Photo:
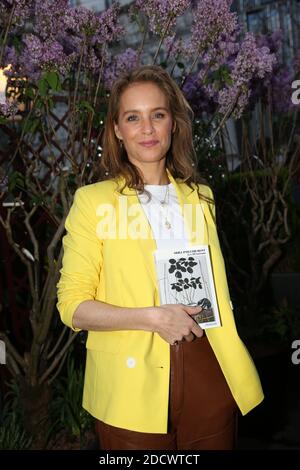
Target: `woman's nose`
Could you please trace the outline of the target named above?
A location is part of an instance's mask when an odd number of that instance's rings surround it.
[[[153,124],[150,118],[146,118],[142,120],[142,130],[143,132],[148,134],[153,132]]]

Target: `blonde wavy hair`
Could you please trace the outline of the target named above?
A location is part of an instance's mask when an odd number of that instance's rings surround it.
[[[135,165],[129,161],[125,148],[121,146],[115,134],[114,123],[118,123],[120,97],[127,87],[135,83],[150,82],[157,85],[166,97],[173,121],[176,125],[172,137],[171,144],[166,156],[166,166],[175,179],[180,179],[192,189],[196,185],[199,196],[211,202],[212,200],[199,193],[198,183],[208,185],[207,181],[198,173],[196,155],[193,144],[192,125],[194,114],[190,106],[179,87],[166,70],[157,65],[143,65],[133,69],[115,81],[111,90],[102,142],[103,150],[99,171],[101,180],[112,179],[122,176],[125,178],[125,184],[121,190],[121,194],[125,186],[144,192],[144,184],[140,173]]]

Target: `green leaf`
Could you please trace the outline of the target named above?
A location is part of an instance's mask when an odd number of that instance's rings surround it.
[[[50,72],[45,73],[43,78],[46,80],[49,85],[51,89],[57,91],[61,89],[59,76],[57,72],[50,71]]]
[[[25,188],[24,176],[23,174],[17,171],[15,171],[9,175],[8,182],[8,191],[11,192],[17,187]]]
[[[26,96],[31,99],[34,99],[35,93],[34,94],[34,89],[31,87],[27,87],[25,91],[25,96]]]
[[[20,54],[22,50],[22,43],[20,39],[15,35],[12,35],[12,44],[16,50],[18,54]]]
[[[40,120],[36,118],[32,119],[30,119],[26,121],[24,121],[23,125],[23,129],[25,133],[31,133],[33,134],[36,130],[39,124]]]
[[[43,202],[43,197],[41,196],[35,196],[35,195],[31,197],[31,202],[35,204],[36,205],[41,205]]]
[[[46,79],[43,78],[38,81],[38,85],[39,91],[41,96],[45,97],[47,94],[49,88],[48,83],[46,80]]]
[[[48,102],[49,109],[53,109],[54,107],[54,102],[52,98],[50,98],[49,97]]]
[[[93,115],[95,111],[94,110],[90,103],[87,101],[83,100],[78,103],[78,109],[85,110],[87,110],[90,111]]]

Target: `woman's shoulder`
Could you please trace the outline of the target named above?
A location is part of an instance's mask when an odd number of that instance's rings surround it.
[[[113,193],[117,186],[115,180],[111,179],[107,179],[102,181],[85,185],[77,189],[76,194],[80,196],[96,197],[97,198],[101,195],[107,196]]]
[[[214,199],[214,196],[212,188],[211,188],[207,182],[194,182],[192,183],[191,183],[193,188],[197,190],[199,196],[204,196],[204,198],[213,199]]]
[[[197,186],[200,193],[208,197],[211,197],[212,193],[213,195],[212,189],[209,185],[208,183],[197,183],[196,186]]]
[[[95,211],[102,204],[114,204],[114,190],[116,187],[116,183],[112,180],[102,180],[104,181],[89,184],[82,186],[75,191],[73,203],[75,207],[82,211],[84,210]]]

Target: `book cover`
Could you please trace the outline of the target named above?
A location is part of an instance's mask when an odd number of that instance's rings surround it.
[[[203,309],[200,313],[193,316],[196,322],[204,329],[221,326],[221,323],[216,294],[211,262],[210,252],[208,245],[198,245],[196,246],[180,249],[166,250],[156,250],[154,253],[161,305],[166,304],[174,304],[181,303],[190,306],[200,305]]]

